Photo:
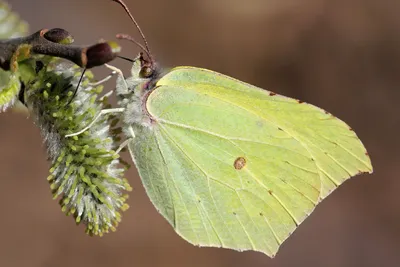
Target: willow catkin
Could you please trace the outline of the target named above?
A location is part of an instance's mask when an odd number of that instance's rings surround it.
[[[128,208],[126,201],[128,197],[124,192],[132,190],[129,184],[123,176],[125,169],[115,151],[120,129],[115,127],[116,121],[112,116],[106,115],[102,117],[88,130],[80,135],[68,138],[64,136],[76,132],[92,122],[95,117],[106,105],[105,100],[99,101],[100,86],[93,87],[90,83],[93,79],[90,72],[86,73],[74,99],[68,104],[80,78],[81,73],[78,68],[56,61],[38,70],[36,78],[25,85],[25,101],[36,123],[39,127],[47,148],[49,159],[52,164],[48,178],[54,198],[61,197],[60,202],[63,211],[67,214],[73,214],[77,223],[83,222],[87,227],[86,231],[90,234],[100,235],[114,229],[121,220],[121,212]]]

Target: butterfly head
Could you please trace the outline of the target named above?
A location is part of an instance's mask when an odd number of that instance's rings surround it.
[[[142,53],[139,55],[140,65],[139,77],[144,78],[151,79],[156,73],[156,68],[155,63],[150,60],[145,60]]]
[[[154,88],[155,84],[161,75],[161,71],[157,64],[150,59],[146,59],[141,52],[137,57],[133,59],[123,58],[132,62],[131,75],[129,78],[119,77],[117,80],[120,85],[121,86],[117,86],[117,94],[121,97],[125,98],[129,95],[135,94],[137,95],[141,95]]]
[[[134,68],[132,68],[132,73],[131,71],[132,76],[137,77],[143,79],[148,79],[152,80],[158,77],[159,73],[159,69],[157,64],[151,56],[147,53],[146,54],[146,58],[143,52],[142,52],[133,60],[133,64]]]

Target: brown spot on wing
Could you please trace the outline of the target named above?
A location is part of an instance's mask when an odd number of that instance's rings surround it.
[[[246,163],[246,159],[243,157],[238,157],[234,162],[234,168],[237,170],[241,170],[244,166],[245,168]]]

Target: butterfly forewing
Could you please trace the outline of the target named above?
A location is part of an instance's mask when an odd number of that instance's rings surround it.
[[[334,189],[348,178],[357,174],[365,172],[372,172],[371,162],[365,148],[353,130],[345,123],[331,114],[315,106],[261,89],[221,74],[203,69],[188,67],[180,67],[173,70],[162,78],[156,85],[161,86],[168,86],[176,88],[178,92],[173,101],[178,101],[182,97],[190,92],[195,92],[206,97],[207,101],[218,100],[221,105],[235,107],[239,113],[248,113],[254,120],[258,119],[258,123],[254,125],[248,124],[247,119],[237,119],[236,129],[226,128],[226,119],[214,126],[220,131],[229,131],[228,135],[244,133],[248,135],[248,131],[255,132],[262,125],[261,135],[265,136],[261,138],[254,135],[253,141],[266,139],[271,140],[268,136],[277,136],[271,129],[277,129],[291,137],[292,141],[296,141],[295,145],[289,145],[281,143],[283,147],[293,150],[301,148],[307,150],[306,154],[314,160],[322,183],[320,197],[324,198]],[[209,122],[223,113],[222,108],[215,107],[215,113],[210,117],[205,117],[192,121],[191,114],[196,112],[197,108],[191,109],[186,118],[186,125],[192,123],[203,124],[207,130],[214,125]],[[163,99],[153,103],[148,102],[148,108],[167,101]],[[231,115],[237,118],[237,113]],[[302,164],[299,168],[306,168]]]

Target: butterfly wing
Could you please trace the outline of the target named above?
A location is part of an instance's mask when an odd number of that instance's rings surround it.
[[[243,250],[260,251],[273,257],[282,243],[311,212],[321,199],[350,177],[363,172],[372,172],[372,167],[364,146],[348,125],[323,110],[309,104],[264,90],[212,71],[190,67],[180,67],[174,69],[159,80],[156,89],[147,97],[146,108],[153,120],[152,127],[135,127],[136,138],[128,145],[149,196],[155,206],[181,236],[191,243],[202,246],[212,246]]]

